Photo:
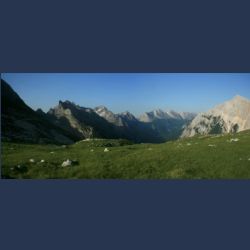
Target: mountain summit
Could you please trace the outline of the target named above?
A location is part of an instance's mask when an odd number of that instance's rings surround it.
[[[212,134],[228,133],[235,132],[239,132],[245,130],[250,129],[250,102],[248,99],[238,95],[235,96],[235,97],[228,101],[224,103],[217,106],[205,113],[201,113],[195,117],[189,126],[187,126],[183,132],[182,137],[186,137],[193,136],[197,134],[203,134],[201,135]]]
[[[94,110],[97,114],[109,122],[117,126],[123,126],[123,123],[121,117],[120,117],[109,110],[104,106],[99,106],[94,109]]]

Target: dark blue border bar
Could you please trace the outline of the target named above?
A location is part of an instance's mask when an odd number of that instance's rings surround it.
[[[156,1],[145,0],[141,1],[136,0],[118,1],[114,0],[72,1],[63,0],[59,1],[35,1],[31,0],[15,1],[3,1],[1,8],[0,22],[1,28],[1,49],[0,72],[221,72],[250,72],[250,52],[249,48],[250,40],[249,25],[250,21],[249,8],[250,3],[246,0],[233,1],[219,0],[202,1],[198,0]]]
[[[245,181],[109,181],[42,181],[2,180],[0,184],[1,208],[1,221],[0,225],[1,245],[2,249],[134,249],[226,249],[249,249],[250,210],[249,189],[249,182]]]

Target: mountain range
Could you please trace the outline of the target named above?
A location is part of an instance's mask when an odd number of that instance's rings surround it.
[[[193,136],[197,134],[203,134],[237,132],[250,128],[250,101],[242,97],[238,96],[229,101],[214,108],[205,113],[198,114],[186,112],[164,111],[159,109],[144,113],[139,118],[127,111],[116,115],[105,106],[99,106],[95,108],[82,107],[70,101],[59,101],[58,105],[52,108],[46,113],[39,109],[35,111],[29,107],[11,87],[9,84],[2,79],[1,84],[2,130],[2,140],[21,141],[39,143],[46,143],[69,144],[81,140],[91,138],[106,138],[115,139],[122,138],[130,140],[136,143],[148,142],[157,143],[184,137]]]

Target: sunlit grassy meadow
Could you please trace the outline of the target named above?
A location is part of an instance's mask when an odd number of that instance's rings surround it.
[[[201,136],[173,141],[160,144],[133,144],[125,140],[99,140],[81,141],[72,145],[67,146],[49,145],[25,144],[20,144],[5,142],[2,143],[2,178],[20,178],[45,179],[50,178],[55,179],[59,178],[70,179],[170,179],[250,179],[250,130],[236,134]],[[72,162],[71,166],[62,167],[62,163],[68,159]],[[35,162],[29,162],[32,158]]]

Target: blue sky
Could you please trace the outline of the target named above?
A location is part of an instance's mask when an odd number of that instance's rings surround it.
[[[165,110],[172,109],[178,111],[200,112],[205,111],[220,103],[230,99],[237,94],[250,99],[250,74],[218,74],[192,73],[186,74],[158,73],[154,74],[142,73],[106,73],[102,74],[70,73],[63,74],[59,73],[4,73],[1,77],[6,80],[28,105],[34,109],[41,108],[46,112],[51,107],[56,106],[59,100],[70,100],[81,106],[94,108],[99,105],[104,105],[114,112],[117,113],[125,111],[129,111],[136,115],[140,115],[144,112],[159,108]]]

